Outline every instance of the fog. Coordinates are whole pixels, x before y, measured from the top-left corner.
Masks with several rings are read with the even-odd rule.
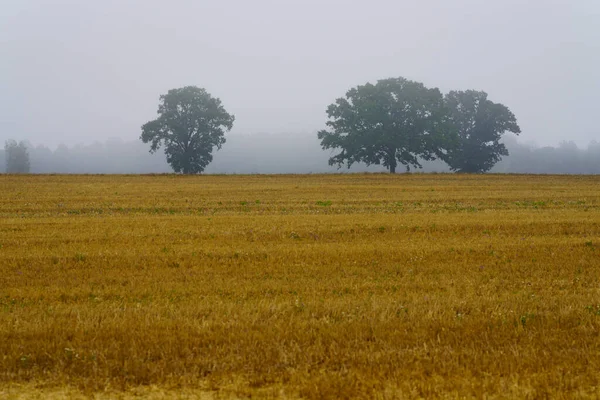
[[[362,164],[354,165],[351,169],[328,165],[330,153],[321,149],[316,135],[302,134],[289,135],[255,134],[253,135],[230,135],[222,150],[214,153],[214,160],[204,172],[212,174],[234,174],[316,173],[377,172],[386,172],[385,168],[376,165],[368,167]],[[41,145],[29,144],[29,150],[32,173],[78,173],[91,174],[104,173],[108,174],[167,173],[172,172],[161,150],[153,155],[148,152],[148,146],[136,140],[128,142],[117,139],[112,139],[105,142],[98,142],[90,145],[69,147],[62,145],[54,149]],[[579,147],[573,142],[564,142],[555,147],[539,147],[519,141],[513,136],[505,136],[504,142],[511,155],[506,157],[493,168],[491,172],[502,173],[577,174],[600,174],[600,143],[592,142],[584,147]],[[449,172],[447,165],[440,160],[433,162],[423,162],[423,169],[411,170],[417,172]],[[5,164],[4,151],[0,149],[0,166]]]
[[[222,100],[226,109],[237,117],[230,141],[209,170],[231,172],[243,164],[243,172],[262,172],[266,165],[257,155],[272,152],[288,154],[284,145],[298,141],[313,148],[303,137],[325,127],[327,106],[351,87],[382,78],[403,76],[445,91],[473,89],[487,91],[492,101],[504,103],[515,113],[523,132],[521,140],[543,146],[557,146],[564,140],[572,141],[584,152],[590,142],[600,138],[596,115],[600,85],[600,3],[596,0],[508,0],[497,2],[477,0],[376,0],[368,1],[326,0],[172,0],[105,0],[96,2],[76,0],[3,0],[0,12],[0,144],[9,139],[24,140],[53,149],[61,144],[98,155],[111,137],[125,142],[129,160],[138,160],[144,167],[129,164],[123,169],[98,162],[98,166],[118,172],[167,168],[158,157],[149,157],[137,141],[142,123],[155,118],[159,95],[173,88],[189,85],[201,86]],[[318,161],[327,156],[307,149],[306,158],[280,158],[281,172],[323,168]],[[282,136],[290,132],[286,140],[263,141],[249,138],[262,132]],[[241,143],[261,143],[266,147],[247,151]],[[291,159],[300,163],[289,165]]]

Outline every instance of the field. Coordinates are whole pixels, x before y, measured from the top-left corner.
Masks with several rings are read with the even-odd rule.
[[[288,398],[481,398],[600,397],[600,176],[405,175],[363,174],[352,175],[258,176],[0,176],[0,398],[120,397],[191,398],[283,397]]]

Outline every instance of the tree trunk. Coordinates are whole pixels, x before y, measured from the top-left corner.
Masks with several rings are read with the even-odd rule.
[[[390,149],[389,152],[388,156],[389,164],[389,170],[391,174],[395,174],[396,172],[397,163],[396,156],[396,149]]]

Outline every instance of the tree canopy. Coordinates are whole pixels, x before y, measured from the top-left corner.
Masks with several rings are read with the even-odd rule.
[[[446,120],[451,130],[456,136],[456,140],[452,141],[441,157],[449,166],[451,170],[459,172],[474,173],[487,172],[504,156],[509,156],[508,151],[504,144],[499,142],[504,132],[511,132],[518,135],[521,131],[514,114],[504,105],[491,102],[487,97],[487,92],[469,90],[467,91],[452,91],[445,96]]]
[[[164,145],[167,161],[175,172],[187,174],[201,173],[213,159],[212,152],[215,148],[220,149],[226,140],[224,134],[232,129],[235,117],[227,112],[218,98],[214,98],[204,89],[192,86],[188,86],[183,88],[170,90],[166,95],[161,95],[158,110],[159,117],[143,125],[140,139],[145,143],[151,143],[150,153],[156,152],[160,147]]]
[[[394,174],[399,163],[408,169],[422,167],[418,159],[431,160],[439,150],[440,142],[439,122],[442,118],[443,108],[443,96],[437,88],[430,89],[419,83],[401,77],[379,80],[375,85],[368,83],[349,90],[344,98],[339,98],[327,108],[329,130],[323,130],[317,133],[323,149],[340,149],[340,152],[329,159],[329,164],[341,166],[346,162],[349,168],[354,163],[362,162],[368,165],[383,165]]]

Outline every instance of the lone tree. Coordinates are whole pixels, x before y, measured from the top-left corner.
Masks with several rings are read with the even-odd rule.
[[[161,95],[158,110],[159,117],[143,125],[140,139],[145,143],[151,143],[150,153],[156,152],[164,144],[167,161],[176,173],[193,174],[201,173],[212,160],[212,152],[214,148],[220,149],[225,142],[224,132],[231,130],[235,119],[233,115],[228,114],[222,105],[220,99],[214,98],[204,89],[192,86],[188,86],[183,88],[170,90],[166,95]]]
[[[439,90],[426,88],[423,84],[400,77],[380,80],[375,85],[368,83],[349,90],[344,98],[339,98],[327,108],[329,130],[323,130],[317,133],[323,149],[340,149],[340,152],[329,159],[329,164],[341,166],[346,162],[349,169],[353,163],[363,162],[368,165],[384,165],[391,173],[395,173],[398,164],[404,165],[409,172],[411,167],[420,168],[419,158],[431,161],[439,150],[441,136],[438,128],[443,112],[443,97]]]
[[[504,156],[510,155],[507,149],[499,140],[505,132],[511,132],[518,135],[521,131],[514,114],[505,105],[494,103],[487,99],[487,93],[480,91],[452,91],[445,96],[446,120],[456,139],[440,156],[449,166],[452,171],[471,173],[480,173],[488,171]]]
[[[30,163],[28,150],[27,145],[24,141],[17,142],[13,140],[9,140],[5,142],[5,148],[6,170],[7,173],[30,173]]]

